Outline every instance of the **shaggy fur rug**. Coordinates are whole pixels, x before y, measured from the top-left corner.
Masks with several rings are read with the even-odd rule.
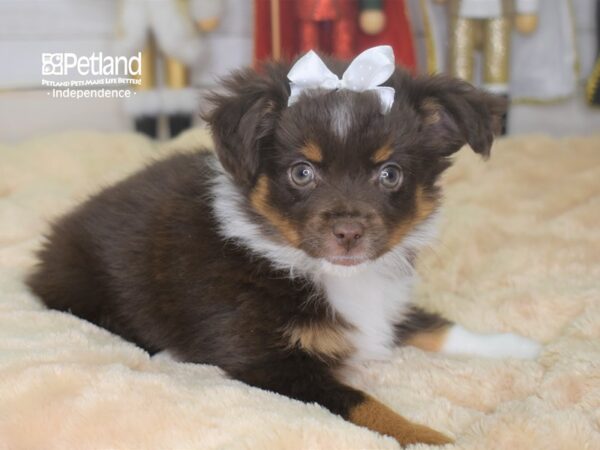
[[[456,438],[456,449],[600,449],[600,137],[557,140],[538,136],[499,140],[487,164],[465,149],[459,153],[456,164],[445,176],[447,198],[439,242],[420,259],[419,302],[476,331],[514,331],[545,343],[538,361],[494,360],[440,356],[409,348],[398,349],[390,362],[369,364],[352,381],[410,419],[427,424]],[[318,406],[304,404],[230,380],[215,367],[178,363],[163,355],[150,358],[143,350],[71,315],[47,310],[26,289],[21,281],[34,262],[32,251],[40,244],[47,222],[102,186],[114,182],[151,160],[175,150],[195,148],[209,139],[197,130],[165,145],[156,145],[138,136],[71,133],[33,140],[14,146],[0,146],[0,449],[125,449],[148,448],[179,449],[397,449],[395,441],[346,422]]]

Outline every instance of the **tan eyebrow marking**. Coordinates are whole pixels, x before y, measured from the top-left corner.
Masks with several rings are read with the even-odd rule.
[[[309,160],[315,162],[321,162],[323,158],[322,152],[319,146],[313,142],[309,142],[301,149],[301,153]]]
[[[376,163],[380,163],[386,160],[390,157],[393,152],[393,150],[389,144],[386,144],[380,148],[373,154],[371,158],[372,162]]]

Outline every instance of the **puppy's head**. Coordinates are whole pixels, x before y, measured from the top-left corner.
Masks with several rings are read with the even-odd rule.
[[[477,153],[487,157],[505,106],[503,100],[483,92],[462,81],[442,76],[413,78],[399,68],[384,85],[395,88],[395,98],[389,113],[382,114],[378,97],[371,92],[313,90],[305,92],[293,105],[287,106],[290,89],[287,77],[289,64],[266,65],[261,73],[249,69],[235,74],[224,81],[225,92],[212,97],[214,107],[206,117],[212,131],[219,159],[244,197],[246,212],[268,240],[301,250],[310,256],[338,265],[349,266],[375,260],[396,247],[435,212],[440,197],[436,179],[450,165],[449,157],[467,143]],[[345,62],[327,60],[328,67],[340,77],[347,66]]]

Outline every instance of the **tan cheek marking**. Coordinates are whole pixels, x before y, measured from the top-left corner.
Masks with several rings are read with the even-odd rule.
[[[301,149],[301,153],[309,160],[315,162],[321,162],[323,158],[321,150],[319,146],[312,142],[310,142]]]
[[[380,163],[387,160],[392,155],[393,151],[393,150],[389,145],[385,145],[377,150],[371,158],[372,163]]]
[[[416,192],[416,214],[410,219],[399,224],[392,232],[389,241],[389,247],[392,248],[401,242],[402,240],[408,233],[432,214],[436,207],[436,201],[425,196],[422,186],[418,186]]]
[[[365,400],[350,410],[349,416],[349,420],[356,424],[395,438],[401,445],[405,445],[417,443],[438,444],[439,445],[453,442],[450,438],[428,427],[411,422],[399,415],[383,404],[371,397],[367,397]]]
[[[442,348],[447,339],[447,336],[451,326],[447,325],[436,329],[416,333],[408,338],[405,343],[407,344],[429,352],[439,352]]]
[[[307,352],[316,356],[322,356],[335,359],[347,356],[355,350],[346,337],[345,332],[345,328],[339,324],[313,324],[311,325],[300,325],[288,327],[284,332],[289,342],[290,347],[299,346]]]
[[[271,223],[290,244],[297,246],[300,242],[300,238],[298,232],[291,222],[285,218],[269,204],[268,199],[269,195],[268,178],[264,175],[259,178],[259,179],[250,197],[251,204],[255,210]]]

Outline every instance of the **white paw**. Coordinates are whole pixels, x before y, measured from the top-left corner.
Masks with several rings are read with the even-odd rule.
[[[538,356],[541,350],[541,345],[533,340],[512,333],[492,334],[479,334],[471,332],[458,325],[454,325],[449,332],[445,343],[442,349],[443,353],[475,355],[491,358],[503,358],[534,359]]]
[[[490,348],[491,352],[489,356],[499,358],[535,359],[540,354],[541,348],[540,344],[532,340],[516,334],[510,333],[504,333],[502,334],[495,334],[489,335],[491,347]]]

